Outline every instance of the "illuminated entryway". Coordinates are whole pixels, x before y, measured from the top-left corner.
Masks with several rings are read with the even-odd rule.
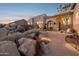
[[[50,21],[47,22],[47,29],[52,31],[56,31],[56,22],[50,20]]]

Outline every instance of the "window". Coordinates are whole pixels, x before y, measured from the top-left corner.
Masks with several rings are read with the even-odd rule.
[[[71,18],[69,17],[65,17],[67,18],[62,18],[62,23],[63,25],[67,25],[71,24]]]
[[[62,24],[65,25],[66,25],[66,19],[64,18],[62,18]]]
[[[68,25],[71,24],[71,19],[72,18],[68,17]]]

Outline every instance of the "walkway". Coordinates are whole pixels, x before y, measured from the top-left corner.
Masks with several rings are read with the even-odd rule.
[[[66,34],[57,32],[48,32],[49,38],[51,39],[51,43],[49,43],[49,53],[46,55],[53,56],[75,56],[79,55],[79,52],[70,45],[65,42],[65,38]]]

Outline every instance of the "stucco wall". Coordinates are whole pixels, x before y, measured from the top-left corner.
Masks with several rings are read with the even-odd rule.
[[[54,24],[54,28],[57,30],[67,30],[65,29],[69,27],[72,28],[72,25],[73,21],[72,23],[73,17],[73,13],[71,12],[67,13],[59,15],[58,15],[55,17],[50,18],[46,20],[46,24],[49,20],[50,21],[56,22],[56,27]],[[70,18],[71,22],[69,26],[64,26],[66,25],[62,24],[62,18],[64,20],[68,18]]]
[[[79,3],[77,4],[76,5],[74,9],[73,20],[73,27],[78,33],[79,31]]]
[[[53,22],[52,26],[54,31],[58,31],[59,25],[56,17],[54,17],[46,19],[46,25],[47,23],[47,26],[49,21]],[[55,23],[55,24],[54,25],[54,23]]]

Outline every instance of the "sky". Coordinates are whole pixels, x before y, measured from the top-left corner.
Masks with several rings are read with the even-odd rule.
[[[13,19],[11,18],[18,19],[22,19],[20,18],[29,19],[31,17],[41,15],[42,14],[53,15],[59,12],[57,12],[57,7],[62,4],[63,5],[65,4],[63,3],[0,3],[0,20],[7,19]]]

